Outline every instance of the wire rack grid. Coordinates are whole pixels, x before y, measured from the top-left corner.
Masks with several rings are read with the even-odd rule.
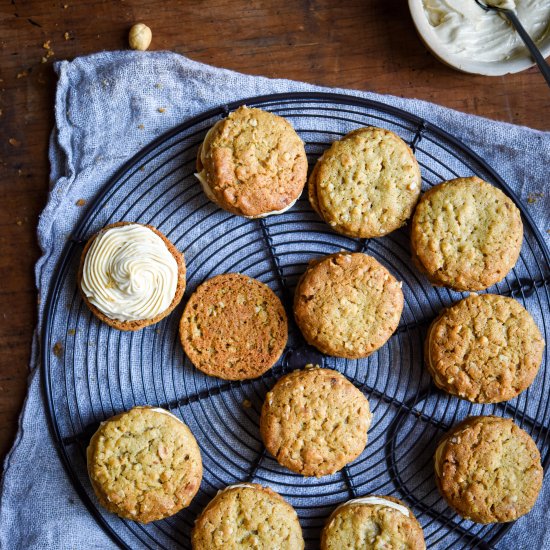
[[[189,536],[195,517],[218,490],[228,484],[246,480],[268,485],[285,497],[298,511],[308,548],[316,548],[323,523],[338,503],[368,493],[393,495],[406,501],[413,509],[424,530],[428,548],[493,548],[512,525],[476,525],[452,513],[439,496],[433,478],[432,456],[438,439],[454,424],[469,414],[493,414],[510,417],[533,436],[542,454],[545,470],[549,460],[550,381],[547,349],[534,386],[510,402],[493,405],[475,405],[437,391],[422,365],[423,341],[428,324],[440,310],[464,296],[460,293],[432,286],[412,267],[406,227],[378,240],[352,239],[333,233],[312,210],[303,196],[289,212],[273,217],[253,221],[229,215],[208,201],[193,175],[196,152],[208,128],[241,104],[267,109],[288,118],[304,140],[310,166],[330,143],[356,127],[371,125],[392,129],[411,145],[421,166],[424,190],[443,180],[474,174],[502,188],[521,208],[526,233],[519,261],[509,275],[489,291],[517,298],[535,316],[547,342],[550,330],[549,255],[541,236],[525,208],[490,166],[453,136],[412,114],[381,103],[346,95],[311,93],[295,93],[259,97],[224,105],[191,119],[151,143],[118,171],[95,199],[75,229],[62,254],[47,302],[42,338],[44,386],[51,424],[62,460],[74,486],[90,512],[116,543],[125,548],[190,548]],[[99,422],[132,406],[146,404],[167,408],[187,422],[200,444],[204,466],[203,483],[192,505],[175,516],[147,525],[126,521],[104,511],[95,500],[86,474],[85,449]],[[282,374],[311,362],[339,370],[369,398],[373,415],[367,447],[360,457],[340,472],[320,479],[304,478],[285,470],[265,451],[258,432],[259,415],[264,396]],[[98,322],[82,302],[76,287],[76,270],[84,241],[106,224],[122,220],[135,221],[156,226],[185,254],[187,266],[187,291],[181,306],[161,323],[134,333],[121,333]],[[405,305],[400,326],[388,343],[366,360],[343,360],[324,356],[306,345],[292,319],[292,294],[297,281],[311,259],[340,250],[368,252],[403,282]],[[194,368],[183,354],[176,331],[185,300],[203,280],[222,272],[243,272],[269,285],[283,300],[290,320],[289,343],[278,364],[258,380],[229,382],[205,376]]]

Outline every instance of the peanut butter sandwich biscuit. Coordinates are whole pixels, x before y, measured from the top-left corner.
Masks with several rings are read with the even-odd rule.
[[[294,371],[280,379],[267,395],[262,408],[260,423],[260,432],[266,448],[280,464],[295,472],[308,476],[318,477],[333,474],[358,457],[364,449],[367,441],[367,431],[371,422],[371,415],[368,401],[361,391],[335,370],[316,368],[307,368],[303,370]]]
[[[414,550],[425,550],[426,546],[422,529],[412,512],[402,501],[390,496],[369,495],[348,501],[337,507],[329,518],[322,532],[321,539],[321,550],[376,550],[387,549]]]
[[[412,220],[411,243],[413,259],[418,268],[425,273],[432,284],[439,286],[447,286],[459,291],[472,291],[485,289],[502,280],[517,262],[523,239],[523,227],[519,210],[512,201],[499,189],[475,176],[455,179],[436,185],[422,196],[417,206]]]
[[[234,214],[250,218],[257,218],[281,213],[289,209],[299,197],[306,183],[308,164],[303,142],[287,120],[270,112],[242,106],[214,125],[207,134],[198,152],[196,176],[199,180],[207,197],[222,208]]]
[[[304,550],[304,541],[300,524],[295,510],[278,494],[267,487],[252,483],[239,483],[228,487],[218,493],[197,518],[191,537],[193,550],[237,550],[248,549],[269,550],[273,549],[284,550]]]
[[[441,441],[435,453],[435,477],[438,488],[449,505],[465,518],[479,523],[510,522],[528,513],[534,506],[542,486],[543,472],[539,450],[531,437],[510,419],[493,416],[479,416],[468,418],[453,428]]]
[[[188,506],[198,490],[202,479],[202,463],[199,448],[193,435],[187,426],[175,416],[162,408],[136,407],[128,411],[117,415],[103,422],[92,438],[87,450],[87,467],[92,486],[101,505],[121,517],[143,523],[147,523],[168,517]]]
[[[385,235],[404,225],[411,214],[421,192],[421,173],[413,152],[401,138],[389,130],[372,127],[367,127],[352,131],[331,146],[319,159],[309,179],[308,189],[311,205],[318,213],[335,231],[349,236],[367,238]]]
[[[436,385],[449,393],[476,403],[494,403],[512,399],[531,385],[541,364],[544,345],[543,337],[529,312],[518,302],[511,298],[491,294],[477,295],[473,294],[445,310],[431,323],[425,343],[425,362]]]
[[[300,280],[295,292],[294,309],[296,321],[306,341],[328,355],[349,358],[361,358],[366,357],[382,346],[396,330],[400,319],[404,301],[401,282],[397,281],[388,270],[372,257],[361,253],[337,253],[312,263]]]

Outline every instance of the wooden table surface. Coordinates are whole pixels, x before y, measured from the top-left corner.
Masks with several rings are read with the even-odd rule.
[[[0,454],[3,458],[12,443],[26,389],[32,335],[36,319],[37,294],[35,290],[33,268],[40,253],[35,234],[38,216],[47,198],[49,167],[47,157],[48,136],[52,127],[55,80],[51,62],[105,50],[125,49],[128,29],[134,22],[143,21],[153,29],[152,50],[172,50],[200,61],[252,74],[303,80],[318,84],[352,88],[425,99],[466,112],[546,130],[550,129],[550,91],[535,68],[519,74],[492,78],[459,73],[436,61],[417,38],[405,0],[232,0],[194,0],[189,2],[92,0],[75,1],[3,0],[0,7],[0,123],[1,131],[0,164]]]

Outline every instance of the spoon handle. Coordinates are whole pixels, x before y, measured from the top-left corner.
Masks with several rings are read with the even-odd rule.
[[[502,10],[502,11],[515,28],[527,47],[531,55],[537,64],[548,85],[550,86],[550,68],[539,50],[513,11],[509,10]]]

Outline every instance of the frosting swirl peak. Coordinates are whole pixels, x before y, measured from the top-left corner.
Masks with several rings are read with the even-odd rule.
[[[169,308],[176,293],[178,281],[178,263],[160,236],[146,226],[132,223],[108,228],[97,235],[86,254],[82,270],[81,287],[87,299],[105,315],[110,318],[122,321],[136,321],[152,319]]]

